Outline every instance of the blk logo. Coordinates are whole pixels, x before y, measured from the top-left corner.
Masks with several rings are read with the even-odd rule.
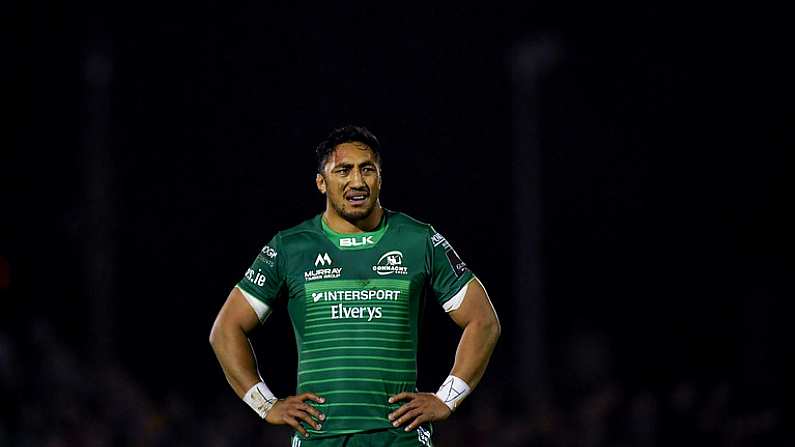
[[[366,245],[370,245],[374,244],[373,236],[363,236],[358,238],[357,237],[343,238],[340,239],[340,247],[357,247]]]
[[[315,262],[315,267],[323,265],[321,266],[331,265],[332,261],[328,253],[323,253],[325,254],[318,254],[318,255]]]

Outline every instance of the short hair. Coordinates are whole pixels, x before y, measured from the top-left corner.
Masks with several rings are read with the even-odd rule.
[[[363,126],[347,125],[342,127],[332,130],[330,134],[316,146],[315,150],[317,161],[317,172],[322,174],[329,157],[339,144],[354,142],[366,144],[374,153],[377,163],[381,166],[380,144],[375,135]]]

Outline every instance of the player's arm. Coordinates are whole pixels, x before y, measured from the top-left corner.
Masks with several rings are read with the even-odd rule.
[[[501,327],[495,310],[483,286],[477,278],[473,278],[468,284],[464,298],[459,307],[448,313],[454,322],[463,329],[456,353],[454,365],[450,375],[437,394],[425,393],[401,393],[390,398],[390,402],[405,400],[409,401],[388,416],[395,426],[401,426],[407,423],[406,431],[412,430],[424,422],[443,420],[447,418],[458,403],[477,386],[485,371],[501,331]]]
[[[323,399],[311,393],[294,396],[272,402],[275,398],[265,385],[259,374],[255,355],[249,340],[248,336],[257,326],[261,318],[249,303],[241,290],[235,286],[232,290],[217,316],[210,333],[210,343],[230,385],[238,396],[245,401],[270,423],[279,425],[287,423],[306,437],[308,432],[300,425],[301,420],[318,430],[321,426],[313,417],[323,421],[324,416],[317,410],[303,402],[310,399],[322,403]]]
[[[257,368],[256,359],[247,335],[257,327],[259,320],[253,309],[246,301],[240,290],[236,286],[232,290],[217,316],[210,333],[210,343],[221,366],[228,382],[238,396],[242,399],[247,391],[261,380]]]
[[[485,371],[501,331],[501,327],[495,310],[484,288],[478,279],[474,278],[468,285],[465,297],[460,307],[456,310],[451,311],[449,315],[457,325],[463,329],[456,353],[455,360],[451,375],[463,379],[472,390],[477,386]]]

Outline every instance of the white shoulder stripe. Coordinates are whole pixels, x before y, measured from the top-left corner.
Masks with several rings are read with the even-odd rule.
[[[452,311],[457,310],[461,305],[465,297],[468,287],[469,282],[470,282],[476,278],[473,278],[462,287],[459,291],[443,304],[443,309],[448,313]]]
[[[236,286],[243,295],[252,308],[255,312],[260,322],[261,323],[265,321],[271,312],[270,307],[241,288]]]

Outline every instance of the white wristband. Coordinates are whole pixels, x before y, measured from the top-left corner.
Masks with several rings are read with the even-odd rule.
[[[243,397],[243,399],[263,420],[278,399],[275,396],[269,389],[264,382],[259,382],[250,388]]]
[[[438,398],[453,411],[464,399],[471,391],[471,389],[465,381],[458,377],[451,375],[449,375],[435,395]]]

